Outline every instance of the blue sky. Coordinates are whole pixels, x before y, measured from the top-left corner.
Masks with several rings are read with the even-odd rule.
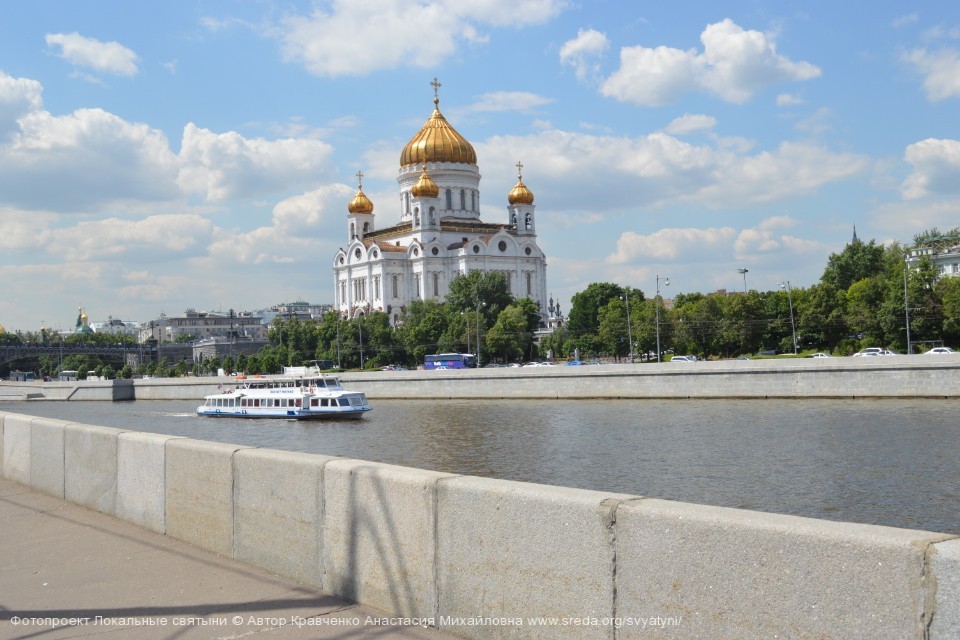
[[[671,278],[666,295],[744,287],[739,268],[747,268],[747,287],[770,291],[786,279],[796,288],[817,283],[830,253],[842,250],[855,226],[861,239],[907,243],[923,229],[960,227],[960,5],[954,2],[772,1],[685,2],[533,0],[212,1],[159,3],[39,0],[4,4],[0,11],[0,324],[8,330],[71,327],[81,304],[94,322],[112,317],[141,322],[188,308],[252,310],[287,301],[333,302],[333,253],[346,242],[346,211],[360,169],[380,227],[399,221],[398,173],[400,152],[433,110],[431,79],[440,78],[440,110],[477,149],[484,221],[506,221],[506,198],[522,160],[524,181],[536,196],[539,240],[548,257],[548,289],[567,311],[571,295],[600,280],[634,286],[652,296],[657,275]]]

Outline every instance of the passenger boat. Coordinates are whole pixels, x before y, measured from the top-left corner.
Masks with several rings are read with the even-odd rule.
[[[311,419],[329,418],[338,419],[359,418],[372,409],[363,393],[344,390],[338,378],[321,374],[318,369],[305,367],[285,367],[282,375],[236,376],[237,388],[206,396],[204,404],[197,408],[196,413],[202,416],[225,417]]]

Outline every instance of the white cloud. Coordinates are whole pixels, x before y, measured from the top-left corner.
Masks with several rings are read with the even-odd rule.
[[[435,67],[455,52],[463,41],[476,45],[485,43],[488,38],[477,29],[484,27],[518,27],[545,22],[563,10],[567,0],[369,0],[363,2],[334,0],[328,11],[318,7],[309,15],[291,15],[283,20],[279,31],[285,60],[302,63],[311,73],[320,76],[364,75],[373,71],[411,65],[418,67]],[[412,26],[429,37],[408,35]]]
[[[629,231],[622,233],[617,242],[615,253],[606,258],[608,263],[623,264],[642,259],[649,261],[673,261],[682,259],[699,262],[709,258],[728,253],[731,242],[737,232],[731,227],[701,229],[691,228],[672,228],[662,229],[648,235],[643,235]]]
[[[481,95],[478,99],[468,110],[478,112],[496,112],[511,111],[528,112],[553,102],[553,100],[530,92],[512,91],[497,91]]]
[[[57,33],[45,35],[45,40],[48,46],[60,48],[59,56],[76,66],[88,68],[98,72],[102,72],[125,76],[132,76],[137,74],[139,57],[131,50],[116,42],[101,42],[93,38],[84,37],[75,32],[68,34]]]
[[[212,201],[260,195],[304,187],[315,184],[327,174],[331,167],[332,147],[323,141],[309,139],[287,139],[272,141],[259,138],[248,139],[234,132],[217,134],[192,124],[185,126],[180,156],[182,164],[177,182],[185,191],[200,193]]]
[[[825,253],[825,246],[821,243],[804,239],[782,233],[783,229],[795,228],[800,225],[799,221],[787,215],[783,215],[764,219],[756,226],[744,229],[739,232],[734,243],[734,251],[737,258],[757,257],[762,254],[786,253],[797,254],[818,252]]]
[[[749,154],[747,141],[723,140],[712,141],[716,146],[691,144],[661,132],[635,138],[591,135],[554,130],[523,136],[499,136],[474,144],[485,168],[485,183],[506,194],[512,186],[512,167],[518,158],[525,161],[525,182],[538,196],[538,203],[555,202],[554,206],[591,211],[602,201],[608,211],[634,211],[676,203],[696,203],[709,208],[741,209],[746,206],[805,196],[824,185],[858,176],[870,166],[866,157],[848,153],[836,153],[823,146],[810,143],[788,142],[773,150]],[[498,202],[497,197],[487,196],[485,203]]]
[[[684,135],[700,131],[709,130],[715,127],[717,123],[716,118],[700,114],[686,114],[673,120],[664,130],[668,133],[676,135]]]
[[[18,128],[6,145],[0,144],[0,192],[4,201],[23,207],[79,211],[101,207],[108,203],[127,200],[165,200],[180,195],[175,183],[176,160],[163,133],[146,125],[130,123],[100,109],[82,109],[65,116],[56,116],[36,108],[22,116],[14,123],[0,121],[0,129]],[[48,188],[56,183],[57,189]]]
[[[583,80],[589,75],[599,74],[599,66],[594,60],[602,55],[609,46],[609,41],[604,33],[591,29],[580,29],[576,38],[569,40],[562,45],[559,54],[561,64],[574,67],[577,78]]]
[[[777,96],[776,101],[777,106],[793,106],[801,104],[804,102],[801,98],[795,95],[786,93],[782,93]]]
[[[917,13],[911,13],[895,17],[891,22],[891,26],[895,28],[903,28],[917,23],[919,18]]]
[[[671,103],[684,93],[697,90],[709,92],[728,102],[744,103],[759,91],[779,83],[811,79],[820,75],[820,69],[808,62],[793,62],[778,53],[772,36],[751,30],[744,30],[727,18],[721,22],[708,25],[702,33],[703,53],[661,46],[654,48],[637,46],[621,48],[621,66],[601,86],[601,94],[626,102],[647,106],[659,106]]]
[[[905,199],[915,199],[931,195],[960,193],[960,141],[949,139],[935,139],[931,138],[907,146],[904,159],[913,167],[913,171],[901,186],[901,193]]]
[[[37,81],[25,78],[14,78],[0,71],[0,142],[10,134],[19,130],[18,119],[33,111],[39,110],[42,105],[42,85]]]
[[[154,259],[181,259],[183,255],[205,250],[205,246],[213,231],[212,223],[200,216],[192,214],[152,215],[137,221],[110,218],[96,221],[82,222],[73,227],[53,231],[47,248],[52,254],[64,256],[67,260],[84,261],[110,259],[125,255],[143,261]]]
[[[912,65],[924,78],[923,83],[928,99],[935,102],[954,97],[960,97],[960,50],[945,47],[935,51],[929,51],[925,49],[917,49],[903,54],[902,59]]]

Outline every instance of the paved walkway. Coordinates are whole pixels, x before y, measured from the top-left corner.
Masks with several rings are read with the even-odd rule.
[[[375,638],[440,640],[454,637],[436,630],[402,624],[388,616],[113,518],[37,492],[15,482],[0,478],[0,639],[45,639],[69,638],[150,639],[360,639]]]

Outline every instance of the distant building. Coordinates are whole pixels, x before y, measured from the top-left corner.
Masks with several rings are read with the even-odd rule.
[[[136,337],[139,335],[140,327],[140,323],[128,321],[123,321],[117,318],[109,317],[107,322],[98,322],[88,323],[94,333],[103,334],[128,335]]]
[[[228,338],[244,338],[255,341],[266,340],[267,329],[261,316],[243,313],[206,311],[202,313],[189,308],[182,316],[172,317],[161,314],[160,318],[142,324],[139,331],[139,342],[146,342],[152,340],[160,342],[176,342],[187,336],[197,339],[217,337]]]
[[[276,305],[266,310],[262,310],[257,312],[262,318],[264,324],[269,325],[275,318],[280,317],[287,319],[296,318],[300,320],[306,320],[319,319],[334,309],[333,304],[313,304],[303,301],[294,301],[296,302],[283,303]]]
[[[910,249],[906,264],[912,269],[917,269],[920,258],[928,257],[942,276],[949,276],[956,277],[960,276],[960,234],[953,232],[937,238],[931,238]]]

